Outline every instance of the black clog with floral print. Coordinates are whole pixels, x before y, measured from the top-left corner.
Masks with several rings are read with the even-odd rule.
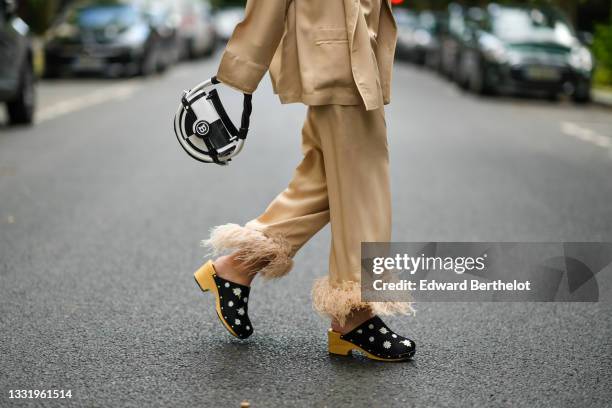
[[[414,356],[416,348],[415,342],[392,331],[378,316],[374,316],[351,331],[345,334],[338,333],[330,329],[328,333],[329,347],[329,352],[333,354],[347,355],[353,350],[358,350],[365,354],[368,358],[381,361],[403,361],[411,359]]]
[[[202,292],[211,291],[215,296],[217,314],[226,329],[234,336],[241,339],[247,339],[253,332],[252,325],[248,316],[248,304],[250,287],[238,284],[224,279],[218,276],[211,261],[209,261],[193,274]]]

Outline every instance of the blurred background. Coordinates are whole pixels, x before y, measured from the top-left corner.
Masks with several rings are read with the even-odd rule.
[[[397,57],[441,75],[461,88],[480,95],[515,94],[539,96],[554,100],[565,95],[577,103],[586,103],[592,100],[609,101],[612,82],[612,3],[608,0],[567,0],[495,2],[483,1],[450,2],[430,0],[393,0],[399,31]],[[59,0],[2,0],[2,25],[0,96],[7,106],[10,123],[28,123],[33,121],[36,101],[34,87],[37,78],[52,79],[86,74],[115,78],[152,75],[164,72],[182,61],[214,56],[218,43],[228,40],[235,25],[242,19],[244,2],[227,0],[93,0],[80,1]]]
[[[482,95],[508,94],[537,96],[554,100],[567,96],[577,103],[612,102],[612,6],[610,0],[566,0],[494,2],[484,1],[453,2],[430,0],[393,0],[399,31],[397,57],[443,76],[464,90]],[[36,101],[35,85],[38,78],[50,79],[84,75],[96,75],[108,78],[145,77],[164,72],[182,61],[214,56],[218,44],[226,41],[243,14],[244,1],[220,0],[100,0],[75,1],[64,0],[1,0],[2,28],[0,79],[0,101],[6,104],[9,123],[29,123],[33,121]]]

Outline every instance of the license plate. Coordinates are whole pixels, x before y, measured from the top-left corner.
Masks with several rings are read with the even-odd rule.
[[[104,63],[102,59],[89,56],[81,56],[76,60],[75,64],[75,68],[81,70],[98,70],[104,67]]]
[[[526,69],[526,77],[531,80],[555,81],[560,79],[561,75],[558,69],[551,67],[535,66],[531,66]]]

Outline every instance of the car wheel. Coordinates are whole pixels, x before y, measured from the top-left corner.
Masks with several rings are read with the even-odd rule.
[[[22,72],[18,93],[15,98],[7,103],[8,115],[11,123],[16,124],[29,124],[33,123],[35,102],[34,77],[33,69],[30,63],[28,61],[26,68]]]
[[[53,69],[48,67],[46,67],[43,74],[44,78],[49,79],[56,79],[60,77],[60,73],[57,69]]]
[[[157,66],[157,61],[156,54],[154,49],[150,49],[145,55],[140,63],[140,67],[139,72],[141,76],[147,77],[155,73]]]
[[[572,98],[574,102],[579,104],[583,104],[587,103],[591,101],[591,91],[590,84],[579,84],[576,89],[573,95],[572,94]]]
[[[199,58],[200,54],[196,48],[195,39],[190,39],[186,41],[184,45],[185,49],[184,54],[186,57],[186,59],[193,60],[197,60],[195,59]]]
[[[464,58],[462,55],[458,55],[454,61],[450,74],[450,80],[456,84],[458,85],[461,84],[463,74],[464,70],[462,65],[464,62]]]
[[[159,73],[163,73],[167,71],[169,64],[170,63],[166,61],[162,61],[157,65],[156,70]]]
[[[551,92],[546,95],[546,99],[551,102],[558,102],[559,100],[559,94],[556,92]]]
[[[156,69],[157,74],[158,73],[164,73],[168,68],[171,63],[170,62],[171,57],[170,52],[169,50],[161,48],[158,54]]]
[[[455,83],[462,89],[468,89],[469,85],[469,76],[470,68],[469,70],[468,56],[464,55],[460,57],[454,77]]]
[[[469,73],[467,73],[467,88],[472,92],[479,95],[490,95],[494,93],[492,87],[488,82],[480,61],[477,61],[474,65]]]
[[[210,44],[209,46],[205,51],[203,55],[205,57],[209,57],[213,55],[215,53],[216,49],[217,40],[216,37],[212,39]]]

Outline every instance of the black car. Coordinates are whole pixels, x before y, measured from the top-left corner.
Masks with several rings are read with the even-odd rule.
[[[101,73],[112,76],[139,74],[148,75],[166,68],[175,61],[178,55],[176,31],[163,22],[163,11],[153,10],[129,3],[98,0],[82,2],[69,6],[48,32],[45,49],[46,75],[52,77],[64,74],[87,72]]]
[[[15,124],[23,123],[27,124],[33,122],[35,98],[34,87],[35,78],[33,70],[32,48],[29,36],[29,27],[15,15],[15,3],[11,0],[0,0],[0,102],[6,103],[9,120]]]
[[[589,101],[594,63],[591,52],[581,41],[571,25],[559,10],[549,7],[507,6],[492,4],[487,9],[481,21],[470,24],[471,33],[463,44],[456,70],[459,84],[477,93],[495,93],[500,92],[542,94],[554,99],[560,93],[570,94],[577,103]]]
[[[420,48],[422,55],[422,63],[428,67],[434,69],[438,69],[440,65],[441,46],[440,39],[440,34],[444,29],[446,25],[446,19],[442,12],[422,11],[419,17],[420,24],[423,34],[421,38],[421,44]]]
[[[450,78],[454,78],[456,73],[456,68],[462,47],[467,31],[467,14],[464,7],[455,3],[451,3],[447,8],[444,24],[438,35],[439,47],[439,63],[438,68],[442,74]]]

